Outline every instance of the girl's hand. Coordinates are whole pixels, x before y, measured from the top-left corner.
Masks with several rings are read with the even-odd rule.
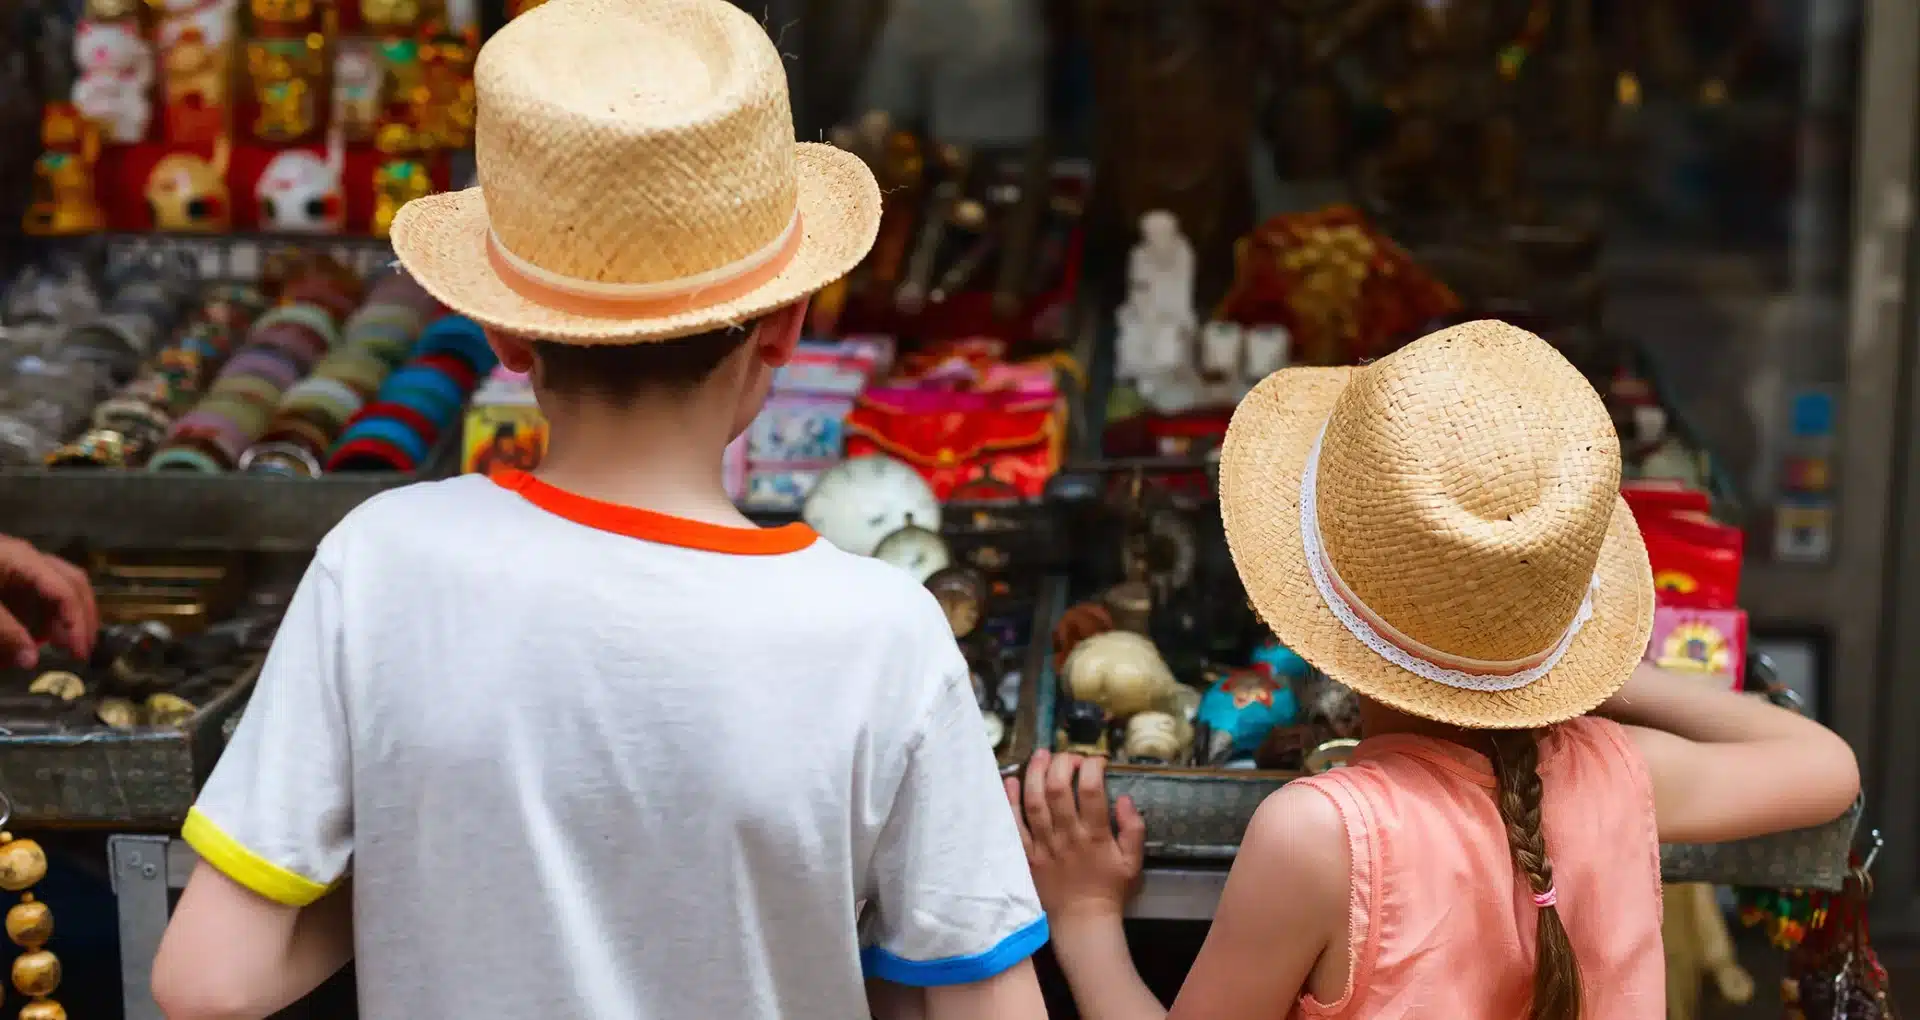
[[[1119,799],[1110,818],[1104,780],[1104,758],[1055,755],[1043,750],[1033,755],[1024,782],[1009,776],[1005,785],[1042,905],[1050,917],[1060,922],[1086,916],[1108,916],[1117,919],[1136,887],[1144,865],[1144,821],[1128,796]]]

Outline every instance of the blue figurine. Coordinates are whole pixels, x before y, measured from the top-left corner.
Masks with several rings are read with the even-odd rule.
[[[1299,708],[1295,692],[1295,682],[1306,677],[1308,666],[1296,653],[1276,644],[1268,644],[1256,651],[1251,667],[1229,673],[1203,696],[1197,718],[1216,733],[1229,733],[1233,739],[1229,758],[1251,758],[1273,728],[1297,723]]]

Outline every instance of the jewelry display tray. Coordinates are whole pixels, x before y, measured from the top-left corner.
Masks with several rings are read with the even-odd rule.
[[[15,827],[46,829],[82,828],[177,831],[225,744],[228,724],[245,705],[261,667],[255,663],[178,728],[155,727],[121,731],[104,728],[67,733],[0,733],[0,789],[11,802]]]
[[[1107,771],[1109,796],[1131,796],[1147,821],[1147,851],[1150,862],[1194,864],[1231,861],[1255,809],[1265,798],[1300,773],[1212,768],[1153,767],[1115,764]],[[1717,844],[1666,844],[1661,847],[1662,878],[1669,883],[1703,882],[1721,885],[1838,890],[1848,872],[1848,857],[1863,806],[1858,800],[1844,815],[1824,825],[1746,840]],[[1052,664],[1051,637],[1055,622],[1067,606],[1068,584],[1060,577],[1043,583],[1039,614],[1051,613],[1047,620],[1036,618],[1014,726],[998,757],[1003,775],[1017,775],[1036,749],[1051,747],[1059,680]]]

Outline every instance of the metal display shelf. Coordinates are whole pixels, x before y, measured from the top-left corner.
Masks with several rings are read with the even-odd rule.
[[[178,472],[13,469],[0,471],[0,532],[55,546],[78,539],[105,548],[190,549],[273,552],[309,550],[354,507],[378,494],[429,476],[395,473],[336,474],[313,479],[289,479],[241,474],[207,475]]]
[[[1221,864],[1232,860],[1252,815],[1264,799],[1298,774],[1285,772],[1211,768],[1184,768],[1117,764],[1107,770],[1109,796],[1130,796],[1149,820],[1146,845],[1149,859],[1175,871]],[[1664,881],[1784,888],[1838,889],[1848,873],[1848,857],[1863,808],[1858,800],[1848,812],[1825,825],[1746,840],[1710,845],[1670,844],[1660,847]],[[1015,726],[999,758],[1003,775],[1015,775],[1034,750],[1053,745],[1054,714],[1059,682],[1050,647],[1054,619],[1036,620]],[[1064,609],[1067,583],[1062,579],[1047,589],[1039,611]],[[1164,888],[1188,888],[1200,879],[1188,877]],[[1173,894],[1162,893],[1156,903]]]
[[[225,744],[225,726],[245,705],[260,671],[256,663],[179,727],[153,727],[127,731],[101,729],[70,733],[0,734],[0,772],[14,823],[28,829],[78,828],[132,830],[174,830],[182,823]]]

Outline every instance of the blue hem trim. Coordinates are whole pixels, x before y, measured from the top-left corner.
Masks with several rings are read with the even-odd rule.
[[[996,945],[982,953],[925,961],[907,960],[876,946],[864,949],[860,955],[864,976],[913,987],[937,987],[976,983],[994,977],[1028,959],[1050,940],[1050,928],[1045,914],[1004,938]]]

